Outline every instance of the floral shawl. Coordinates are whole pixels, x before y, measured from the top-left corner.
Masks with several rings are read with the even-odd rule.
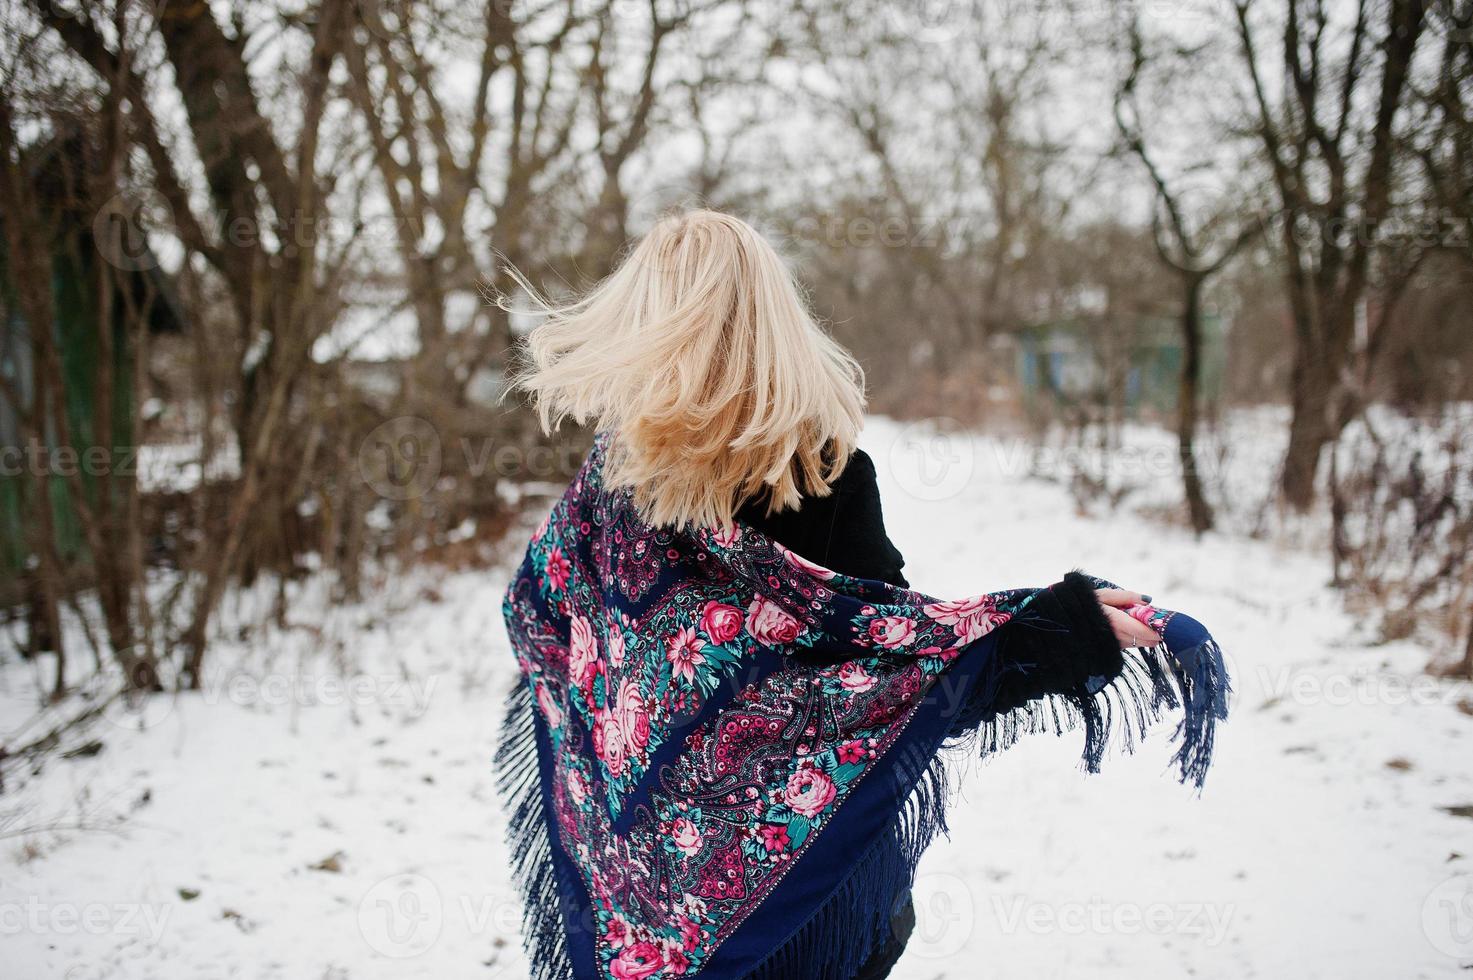
[[[1182,709],[1177,759],[1182,779],[1201,784],[1210,758],[1214,723],[1225,717],[1228,683],[1219,650],[1199,623],[1147,605],[1130,610],[1164,637],[1156,649],[1130,651],[1104,676],[1003,709],[996,694],[1010,664],[1000,639],[1021,629],[1039,589],[1015,589],[950,601],[820,568],[748,527],[720,532],[650,527],[639,518],[628,493],[604,489],[600,473],[609,438],[604,434],[534,537],[503,606],[522,680],[513,691],[498,758],[499,783],[509,809],[511,853],[525,902],[525,939],[536,978],[850,977],[872,950],[928,841],[945,826],[944,747],[966,736],[986,753],[1005,747],[1023,732],[1085,728],[1085,767],[1095,769],[1113,732],[1128,746],[1166,709]]]

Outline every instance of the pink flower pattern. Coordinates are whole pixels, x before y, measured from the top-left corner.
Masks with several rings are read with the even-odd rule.
[[[563,591],[571,573],[571,565],[563,555],[559,547],[554,547],[549,553],[544,574],[549,590],[555,593]]]
[[[915,620],[905,616],[885,616],[876,618],[869,624],[869,636],[879,645],[887,649],[897,649],[912,643],[915,638]]]
[[[845,690],[855,693],[863,693],[873,688],[876,682],[876,678],[868,673],[863,664],[857,661],[850,661],[840,665],[839,671],[840,682]]]
[[[815,817],[834,801],[837,793],[833,780],[823,771],[811,766],[801,768],[789,777],[784,795],[784,801],[799,815],[809,818]]]
[[[670,639],[666,655],[673,669],[673,676],[691,683],[695,682],[697,670],[706,661],[700,651],[704,645],[694,629],[684,626]]]
[[[986,595],[960,600],[937,602],[925,605],[922,612],[937,622],[953,626],[956,637],[964,643],[979,639],[993,628],[1009,619],[1009,614],[998,609],[992,596]]]
[[[746,626],[749,633],[761,643],[771,646],[793,643],[803,629],[796,619],[771,600],[759,595],[752,599],[748,609]]]
[[[738,636],[743,626],[743,612],[738,607],[712,600],[706,603],[702,610],[700,628],[707,636],[710,643],[717,645],[727,643]]]

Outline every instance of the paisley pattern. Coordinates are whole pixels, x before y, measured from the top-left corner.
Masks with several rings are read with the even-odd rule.
[[[1025,608],[1034,590],[993,593],[958,601],[937,601],[916,592],[846,577],[812,564],[756,532],[654,529],[640,521],[627,493],[605,490],[600,481],[604,436],[533,539],[504,605],[510,637],[550,746],[550,806],[562,848],[580,874],[592,906],[595,954],[600,974],[620,980],[693,975],[801,857],[807,845],[830,828],[854,788],[885,756],[930,688],[958,654]]]

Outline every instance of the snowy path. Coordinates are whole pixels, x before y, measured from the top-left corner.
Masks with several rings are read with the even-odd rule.
[[[1473,806],[1473,718],[1456,706],[1473,691],[1419,678],[1426,652],[1409,645],[1366,647],[1325,583],[1323,561],[1261,542],[1191,537],[1129,517],[1106,522],[1078,515],[1062,488],[1016,476],[1016,459],[1001,442],[952,443],[950,470],[919,470],[913,439],[878,419],[865,439],[881,473],[888,523],[916,587],[944,595],[1052,581],[1075,564],[1143,591],[1210,624],[1232,656],[1239,693],[1203,798],[1195,799],[1166,775],[1164,737],[1090,778],[1077,772],[1078,737],[1035,739],[969,773],[953,812],[953,836],[926,855],[916,887],[920,924],[896,978],[1288,977],[1369,978],[1453,977],[1473,962],[1473,821],[1442,809]],[[500,574],[457,574],[397,583],[367,608],[335,608],[320,628],[291,630],[250,646],[221,646],[216,662],[241,668],[206,694],[153,705],[143,719],[123,714],[98,728],[106,747],[97,756],[52,761],[42,775],[0,799],[0,974],[7,978],[362,980],[366,978],[509,978],[525,976],[489,764],[502,692],[512,672],[499,621]],[[0,675],[0,729],[18,722],[27,677],[14,669]],[[296,609],[326,604],[309,584]],[[355,687],[337,685],[346,663],[358,676]]]

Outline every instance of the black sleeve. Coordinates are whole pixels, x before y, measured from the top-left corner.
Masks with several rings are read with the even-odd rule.
[[[1122,673],[1125,657],[1087,576],[1072,571],[1060,582],[1039,593],[1024,610],[1000,628],[994,666],[975,680],[951,719],[951,735],[963,736],[980,725],[1048,696],[1061,696],[1080,704]]]
[[[1123,653],[1088,576],[1072,571],[1063,580],[1042,592],[1016,617],[1002,628],[998,650],[1002,671],[990,709],[991,714],[1001,714],[1048,695],[1092,692],[1119,675],[1124,666]]]
[[[834,508],[824,546],[825,558],[819,562],[845,574],[884,581],[902,587],[909,585],[902,573],[904,558],[886,534],[876,471],[872,459],[862,450],[856,450],[839,479],[833,484]]]

